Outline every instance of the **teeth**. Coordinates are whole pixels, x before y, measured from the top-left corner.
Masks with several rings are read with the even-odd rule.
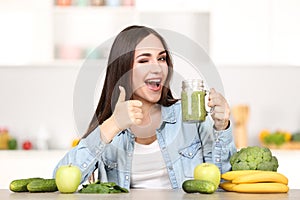
[[[146,80],[146,83],[154,83],[158,84],[162,81],[159,79],[152,79],[150,80]]]

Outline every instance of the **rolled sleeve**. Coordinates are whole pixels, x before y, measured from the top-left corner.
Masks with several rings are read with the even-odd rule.
[[[98,128],[92,132],[85,138],[81,140],[77,146],[72,149],[61,159],[57,165],[54,170],[53,175],[55,177],[56,170],[57,170],[59,166],[72,164],[79,167],[82,173],[82,178],[81,183],[82,183],[87,180],[87,179],[92,173],[95,169],[96,168],[96,164],[104,150],[105,146],[105,144],[100,138],[100,129]]]

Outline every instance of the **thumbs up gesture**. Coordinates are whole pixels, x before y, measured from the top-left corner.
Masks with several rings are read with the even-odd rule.
[[[143,116],[142,109],[142,102],[138,100],[131,100],[125,101],[125,98],[126,94],[125,89],[121,86],[119,86],[120,92],[120,94],[113,113],[112,116],[116,125],[120,131],[130,127],[132,125],[136,125],[141,124]]]

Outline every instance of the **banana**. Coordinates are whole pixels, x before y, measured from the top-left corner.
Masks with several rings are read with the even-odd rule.
[[[234,191],[233,188],[233,187],[237,185],[238,184],[233,184],[232,182],[228,181],[226,182],[224,182],[220,184],[220,187],[225,190],[228,191]]]
[[[225,173],[224,172],[221,176],[222,179],[230,181],[240,176],[245,175],[257,173],[262,171],[258,170],[238,170],[236,171],[229,171]]]
[[[241,175],[237,177],[235,177],[232,181],[232,183],[238,184],[241,183],[253,183],[268,182],[281,183],[287,185],[288,183],[288,179],[282,174],[277,172],[269,171],[259,171],[261,172],[244,175]]]
[[[282,183],[244,183],[242,184],[237,184],[232,187],[232,191],[238,192],[249,193],[285,193],[289,191],[289,187],[286,185]]]

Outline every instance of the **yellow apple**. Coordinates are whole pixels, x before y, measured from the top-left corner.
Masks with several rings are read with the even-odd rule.
[[[221,173],[219,169],[215,164],[209,163],[204,163],[197,165],[194,169],[194,179],[199,180],[205,180],[213,182],[215,185],[217,189],[220,183],[221,177]]]
[[[76,166],[69,164],[71,165],[68,165],[60,166],[57,170],[55,178],[56,184],[58,188],[58,190],[62,193],[73,193],[77,190],[80,183],[82,174],[80,169]]]

